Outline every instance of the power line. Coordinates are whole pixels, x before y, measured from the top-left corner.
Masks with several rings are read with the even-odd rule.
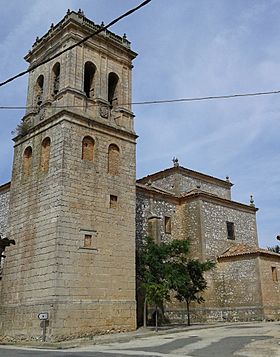
[[[85,42],[92,37],[104,31],[122,19],[130,15],[149,3],[152,0],[146,0],[136,7],[131,9],[117,18],[115,19],[105,26],[102,26],[102,27],[91,34],[85,37],[81,40],[75,44],[70,46],[56,54],[43,61],[38,63],[31,66],[26,70],[14,76],[9,78],[3,82],[0,83],[0,87],[32,71],[40,66],[49,62],[63,54],[68,51],[76,47]]]
[[[280,90],[275,90],[271,91],[254,92],[248,93],[240,93],[224,95],[213,96],[195,97],[184,98],[174,99],[154,100],[148,101],[140,101],[136,102],[122,103],[118,104],[119,107],[123,106],[138,105],[146,105],[161,104],[176,103],[183,102],[206,101],[212,100],[231,99],[243,97],[251,97],[269,95],[280,94]],[[12,110],[33,109],[38,109],[38,106],[0,106],[0,110]],[[58,105],[60,106],[53,105],[52,108],[62,109],[67,108],[87,108],[96,106],[101,104],[97,104],[81,105],[66,105],[68,106]]]

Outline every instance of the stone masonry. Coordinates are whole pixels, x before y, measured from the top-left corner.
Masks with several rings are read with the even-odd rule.
[[[135,276],[135,141],[136,137],[133,127],[133,115],[129,105],[120,106],[131,101],[131,63],[136,55],[130,48],[129,41],[107,31],[30,72],[27,100],[28,109],[22,123],[22,129],[15,139],[14,164],[10,192],[10,207],[9,234],[16,240],[16,246],[10,250],[5,264],[2,283],[0,330],[2,335],[7,335],[15,338],[36,339],[40,338],[42,331],[37,315],[41,312],[48,313],[47,340],[56,340],[114,330],[132,330],[136,327]],[[32,65],[77,42],[100,27],[86,18],[82,12],[68,12],[62,21],[34,44],[26,59]]]
[[[176,165],[173,167],[137,180],[137,202],[136,237],[139,245],[143,237],[149,235],[159,242],[171,239],[187,239],[190,243],[190,256],[195,259],[205,260],[209,259],[217,262],[215,270],[207,273],[208,288],[204,294],[205,302],[200,305],[192,305],[192,320],[203,321],[209,320],[228,321],[265,319],[280,319],[280,306],[279,283],[278,279],[280,256],[258,248],[258,241],[256,223],[256,209],[253,202],[247,205],[232,201],[230,190],[232,185],[228,179],[224,181]],[[173,302],[167,305],[165,310],[171,321],[180,321],[185,320],[186,305]],[[171,229],[167,232],[165,227],[166,217],[171,221]],[[158,229],[149,230],[150,222],[157,225]]]
[[[179,166],[178,160],[174,159],[174,167],[150,175],[136,181],[134,116],[131,110],[131,82],[132,62],[136,55],[132,50],[126,36],[121,37],[107,30],[29,72],[27,99],[27,111],[19,125],[14,142],[14,162],[11,182],[0,186],[0,235],[15,239],[16,245],[9,248],[4,264],[0,284],[0,337],[19,339],[41,339],[43,330],[37,315],[42,312],[48,314],[46,338],[49,342],[111,331],[134,330],[136,325],[135,251],[145,235],[151,236],[158,244],[174,239],[187,239],[190,244],[190,257],[202,260],[211,259],[217,262],[216,268],[207,274],[208,288],[204,295],[206,303],[192,306],[192,321],[230,321],[280,318],[280,255],[258,248],[255,203],[243,204],[231,200],[231,183],[228,178],[223,180]],[[51,57],[67,47],[76,44],[83,38],[102,27],[89,20],[80,9],[78,12],[68,11],[65,17],[42,37],[38,38],[25,58],[31,66]],[[166,312],[171,321],[185,321],[186,305],[173,302],[166,306]],[[138,302],[138,313],[143,310]]]

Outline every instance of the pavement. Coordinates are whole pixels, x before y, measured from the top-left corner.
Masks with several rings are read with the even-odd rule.
[[[111,333],[100,335],[96,335],[89,337],[58,342],[27,341],[0,342],[0,347],[6,345],[29,348],[58,350],[73,349],[80,347],[86,346],[128,342],[138,339],[172,334],[176,334],[181,332],[185,332],[209,329],[220,327],[224,328],[231,327],[244,327],[251,324],[250,323],[242,322],[236,322],[230,323],[223,322],[219,323],[195,324],[188,326],[186,324],[168,325],[158,327],[158,331],[153,327],[140,328],[134,331],[127,332]],[[270,322],[266,323],[270,325]]]

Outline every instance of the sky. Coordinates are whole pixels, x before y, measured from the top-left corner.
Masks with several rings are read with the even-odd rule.
[[[120,35],[126,34],[138,56],[134,61],[133,78],[133,102],[211,96],[263,91],[280,90],[280,48],[279,44],[280,30],[280,0],[153,0],[150,4],[112,27],[111,31]],[[137,144],[137,178],[173,166],[172,159],[176,155],[181,166],[223,179],[228,175],[233,184],[232,199],[247,204],[252,194],[258,209],[257,218],[260,247],[277,245],[276,235],[280,234],[280,94],[264,96],[170,104],[134,105],[136,131],[139,136]],[[28,52],[37,36],[41,37],[49,28],[51,24],[61,20],[68,8],[76,11],[81,8],[86,16],[98,24],[107,23],[129,9],[139,4],[142,0],[0,0],[0,82],[26,69],[27,65],[23,58]],[[13,151],[12,133],[25,113],[21,110],[0,110],[0,184],[10,181]],[[0,106],[25,106],[27,84],[27,75],[0,88]]]

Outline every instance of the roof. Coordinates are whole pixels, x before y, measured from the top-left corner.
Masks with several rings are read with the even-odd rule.
[[[182,204],[182,203],[199,199],[204,201],[238,210],[248,212],[254,213],[259,210],[253,205],[249,205],[230,200],[211,193],[196,189],[194,189],[182,195],[176,195],[176,194],[158,187],[155,187],[152,182],[151,185],[149,181],[144,184],[137,181],[136,186],[136,190],[144,192],[148,195],[157,195],[162,197],[165,199],[170,199],[175,200],[175,204]]]
[[[137,180],[138,183],[145,183],[151,180],[152,181],[169,176],[173,174],[179,173],[180,174],[202,180],[203,181],[209,182],[226,188],[230,188],[233,184],[227,180],[222,180],[218,178],[208,175],[179,166],[175,166],[170,168],[169,168],[144,177]]]
[[[6,182],[8,183],[5,183],[1,185],[0,186],[0,192],[3,191],[11,189],[10,188],[11,182]]]
[[[55,36],[61,36],[61,30],[65,27],[70,23],[75,24],[82,28],[90,34],[100,30],[99,38],[103,38],[110,39],[111,42],[123,47],[133,55],[135,58],[137,54],[130,49],[130,43],[127,38],[126,35],[120,36],[112,32],[107,29],[103,30],[104,24],[99,25],[94,23],[94,22],[86,17],[81,9],[77,12],[68,10],[67,13],[60,22],[55,25],[51,24],[50,28],[47,33],[40,38],[38,36],[32,47],[32,48],[29,52],[24,58],[29,62],[31,62],[32,53],[35,53],[42,45],[44,46],[45,41],[49,41],[51,39]]]
[[[245,256],[252,255],[267,255],[275,258],[279,258],[280,260],[280,254],[275,253],[270,251],[266,249],[264,249],[254,246],[247,245],[245,244],[237,243],[232,246],[219,256],[216,258],[221,259],[235,257]]]

